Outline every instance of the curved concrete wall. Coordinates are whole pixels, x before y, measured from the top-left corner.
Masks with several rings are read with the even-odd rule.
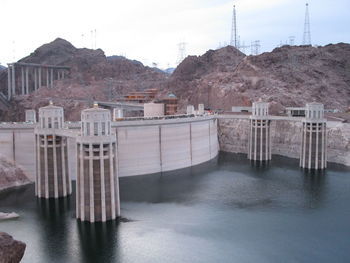
[[[117,131],[119,177],[163,172],[187,167],[199,164],[208,161],[217,156],[219,150],[217,132],[217,120],[204,118],[199,120],[189,119],[180,121],[151,123],[150,125],[142,126],[136,126],[116,127]]]
[[[119,169],[119,177],[163,172],[187,167],[199,164],[208,161],[217,156],[219,149],[217,131],[217,119],[210,117],[198,117],[191,118],[160,120],[124,121],[112,123],[112,127],[116,129],[117,137],[117,158]],[[0,126],[0,154],[7,158],[16,162],[24,171],[31,180],[35,181],[36,166],[35,147],[34,124],[20,124],[16,125],[8,124],[4,124]],[[69,169],[72,179],[76,179],[76,141],[73,135],[81,129],[77,126],[72,126],[68,141],[68,153]]]

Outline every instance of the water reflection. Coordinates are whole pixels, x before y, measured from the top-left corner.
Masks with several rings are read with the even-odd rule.
[[[304,190],[307,194],[306,201],[305,199],[305,204],[310,208],[317,208],[321,206],[322,206],[322,202],[326,199],[327,179],[327,174],[325,170],[312,170],[302,169],[303,185]]]
[[[65,260],[66,251],[69,250],[70,240],[70,227],[69,221],[70,217],[66,215],[70,212],[71,205],[71,201],[69,197],[64,198],[54,199],[36,198],[37,210],[37,222],[40,227],[38,233],[41,237],[43,248],[46,252],[43,256],[45,257],[46,262],[54,262],[58,259]]]
[[[121,201],[157,203],[163,202],[185,202],[191,199],[195,193],[199,190],[201,186],[200,181],[208,174],[216,169],[217,169],[217,157],[215,159],[204,164],[189,168],[163,173],[130,177],[126,178],[121,178],[120,183],[120,187]]]
[[[70,197],[66,197],[64,198],[60,198],[56,199],[50,198],[51,199],[37,198],[36,200],[38,211],[40,214],[40,218],[43,219],[47,220],[53,224],[54,224],[61,220],[64,216],[63,217],[64,214],[69,212],[70,210],[71,205],[71,201]]]
[[[82,262],[102,262],[106,263],[111,262],[118,262],[120,254],[118,244],[118,221],[110,221],[103,223],[92,223],[77,221],[77,225],[79,241],[81,252],[82,258]]]

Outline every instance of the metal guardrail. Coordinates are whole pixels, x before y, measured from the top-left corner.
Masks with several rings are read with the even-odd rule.
[[[171,115],[152,117],[128,117],[118,118],[113,121],[131,121],[148,120],[163,120],[174,119],[189,118],[197,116],[206,116],[204,115],[196,115],[192,114],[190,115],[184,114],[180,114],[182,115]]]

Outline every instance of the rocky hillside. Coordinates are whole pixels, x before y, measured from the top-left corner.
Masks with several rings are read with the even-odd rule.
[[[21,169],[3,157],[0,156],[0,191],[9,188],[17,186],[24,185],[30,183],[30,181]]]
[[[327,108],[344,110],[350,106],[350,45],[341,43],[322,47],[300,46],[285,46],[257,56],[246,56],[231,45],[217,50],[210,50],[201,56],[189,56],[179,65],[171,75],[154,68],[145,67],[140,62],[119,56],[106,57],[102,50],[80,49],[75,47],[67,41],[59,38],[54,41],[40,47],[27,57],[19,61],[24,62],[71,66],[70,78],[54,82],[54,90],[43,87],[34,93],[24,96],[18,96],[12,103],[11,111],[0,111],[0,119],[4,121],[24,120],[24,108],[37,108],[47,104],[49,100],[53,98],[54,103],[66,107],[66,120],[79,120],[80,110],[86,107],[94,100],[115,100],[130,91],[158,88],[163,96],[171,91],[179,97],[180,109],[184,110],[188,104],[204,103],[207,108],[230,110],[232,106],[247,105],[259,98],[271,102],[271,112],[276,113],[282,110],[284,106],[301,106],[313,100],[323,102]],[[5,87],[2,82],[6,82],[8,77],[0,75],[0,87]]]
[[[299,106],[314,100],[323,102],[327,108],[334,108],[345,110],[350,104],[350,45],[341,43],[334,45],[329,45],[322,47],[300,46],[285,46],[257,56],[245,56],[232,47],[226,47],[215,51],[211,50],[199,57],[188,57],[180,64],[170,79],[170,89],[179,96],[183,104],[195,104],[203,102],[207,107],[228,110],[234,105],[248,105],[254,100],[261,98],[272,103],[272,111],[276,112],[282,109],[282,106]]]
[[[36,109],[41,106],[47,104],[51,98],[55,104],[64,106],[67,110],[67,120],[76,120],[80,119],[80,115],[79,110],[87,106],[90,103],[78,102],[75,100],[87,100],[91,102],[94,100],[114,100],[121,96],[129,91],[142,90],[149,88],[159,88],[163,87],[168,75],[164,73],[142,65],[142,63],[119,56],[106,57],[103,51],[100,49],[95,50],[83,48],[80,49],[75,47],[67,41],[59,38],[52,42],[44,45],[35,50],[32,54],[18,61],[20,62],[70,66],[71,70],[70,78],[54,82],[54,90],[45,87],[29,95],[17,97],[12,103],[12,108],[11,112],[2,113],[2,120],[23,120],[24,112],[24,108],[32,108]],[[0,87],[7,86],[2,83],[0,83]],[[5,77],[3,81],[7,81]]]

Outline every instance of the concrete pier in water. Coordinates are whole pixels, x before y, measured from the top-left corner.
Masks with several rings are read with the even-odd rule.
[[[72,189],[68,166],[68,159],[67,138],[61,134],[64,127],[64,119],[63,108],[55,106],[50,103],[50,105],[39,109],[39,124],[35,129],[36,151],[36,186],[35,188],[36,196],[40,198],[57,198],[66,196],[71,194]]]
[[[99,108],[96,103],[94,108],[83,110],[81,116],[81,135],[77,137],[77,152],[78,156],[77,171],[76,212],[76,217],[82,221],[97,222],[103,222],[115,219],[120,215],[119,186],[117,170],[117,161],[116,136],[111,129],[111,120],[110,111]]]
[[[268,109],[269,105],[267,102],[262,102],[261,100],[253,103],[252,110],[252,114],[250,117],[250,128],[248,146],[248,159],[256,161],[266,161],[271,160],[271,141],[270,122]]]
[[[305,117],[302,121],[302,142],[300,156],[300,167],[308,169],[325,169],[327,165],[327,141],[326,120],[324,117],[324,108],[323,104],[314,102],[312,103],[306,104],[305,113]]]

